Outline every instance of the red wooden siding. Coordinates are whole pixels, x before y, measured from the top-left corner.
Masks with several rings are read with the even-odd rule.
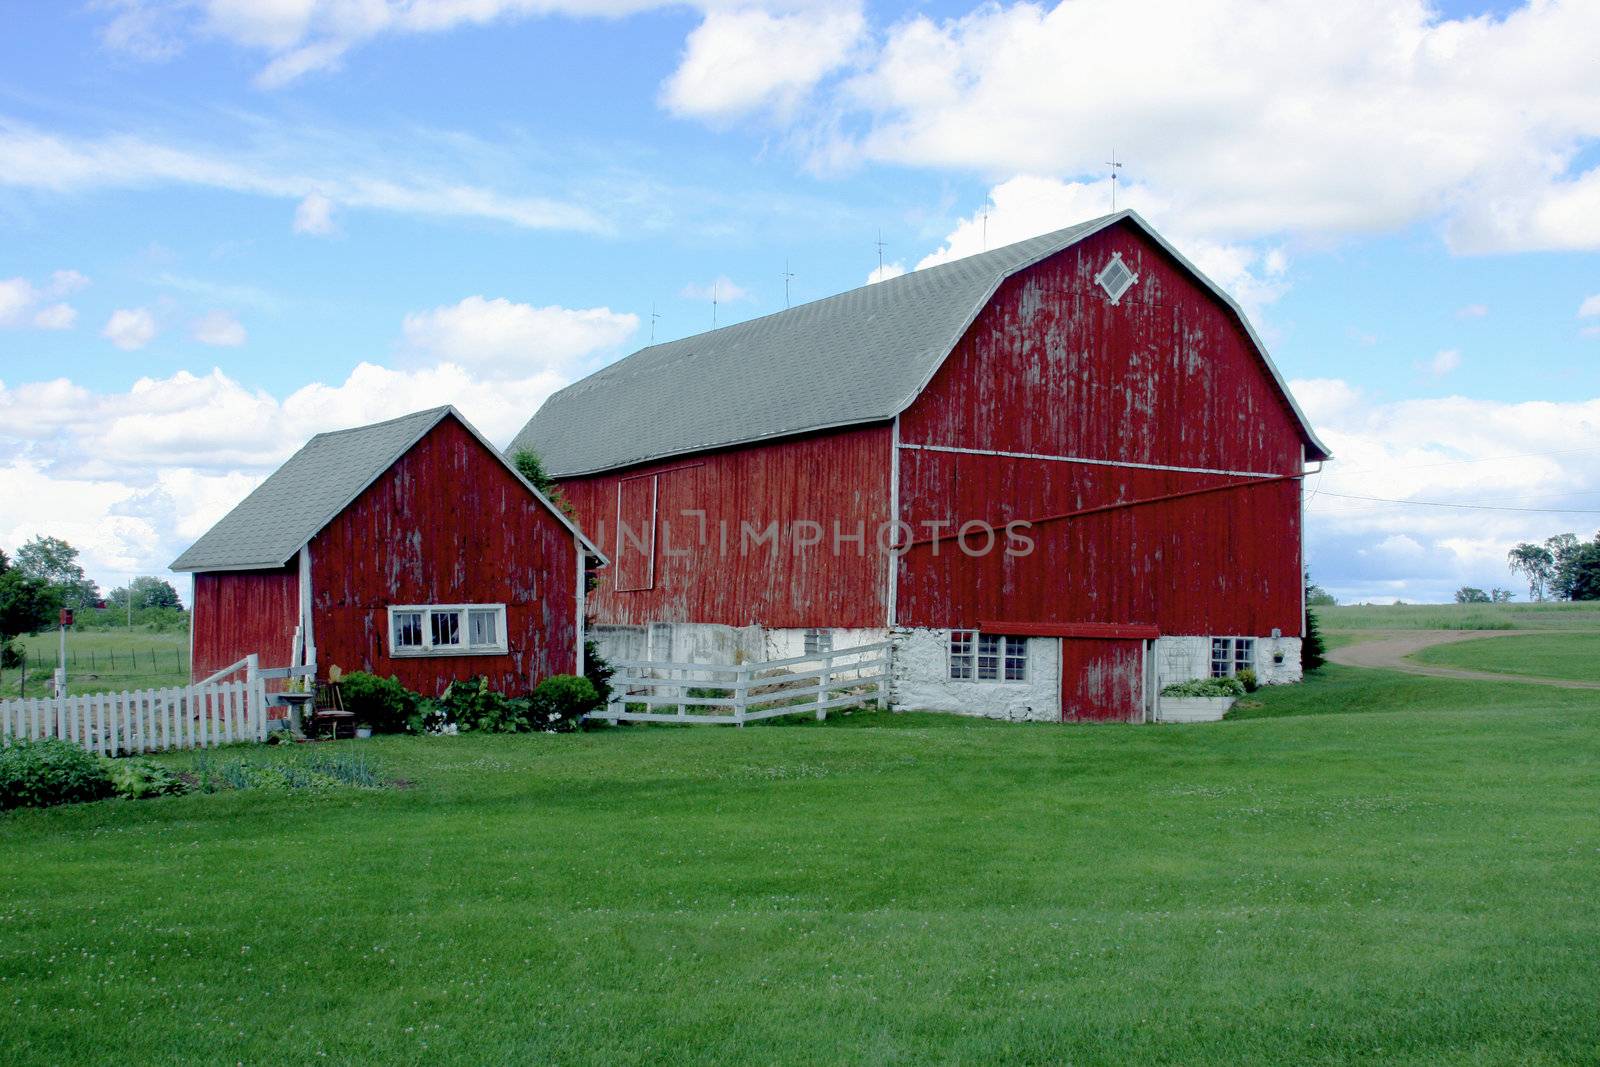
[[[297,570],[293,565],[281,569],[252,571],[197,573],[194,578],[192,679],[198,681],[254,653],[259,654],[261,666],[283,666],[289,662],[298,613]]]
[[[410,689],[435,695],[454,679],[483,673],[497,689],[519,693],[546,676],[575,671],[578,624],[576,605],[577,549],[571,534],[454,418],[447,417],[315,537],[311,545],[315,641],[321,670],[333,666],[398,676]],[[388,654],[387,609],[392,604],[506,603],[509,655],[394,658]]]
[[[1132,640],[1087,639],[1076,638],[1061,640],[1062,721],[1111,721],[1138,722],[1143,720],[1143,692],[1144,642]]]
[[[655,495],[655,537],[645,540],[649,560],[630,544],[592,597],[592,620],[599,623],[699,622],[776,627],[881,627],[886,623],[886,559],[876,551],[875,534],[889,516],[890,431],[886,424],[813,435],[665,461],[624,471],[563,480],[562,489],[576,509],[585,532],[608,552],[616,549],[619,481],[624,485],[623,507],[628,516],[648,514],[647,486]],[[841,541],[837,555],[834,548],[834,523],[844,539],[863,531],[864,541]],[[653,560],[653,588],[630,591],[648,571]],[[817,531],[794,523],[817,522],[822,542],[804,545]],[[776,523],[777,543],[763,538]]]
[[[907,443],[1283,475],[1300,470],[1301,439],[1296,421],[1234,315],[1153,243],[1125,224],[1097,235],[1007,281],[901,421],[900,440]],[[1036,526],[1031,556],[967,558],[953,542],[915,547],[901,563],[897,616],[902,625],[975,626],[980,619],[1156,625],[1167,634],[1259,634],[1300,632],[1300,485],[1291,480],[1166,501]],[[916,526],[926,520],[1007,522],[1180,493],[1242,480],[1231,476],[926,451],[901,450],[901,517]],[[1141,276],[1115,307],[1092,279],[1115,250]]]

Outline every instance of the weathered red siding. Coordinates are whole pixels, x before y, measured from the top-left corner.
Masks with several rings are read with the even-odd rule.
[[[197,573],[194,578],[192,679],[198,681],[254,653],[259,655],[261,666],[282,666],[289,662],[298,609],[297,570],[292,566],[283,569],[248,571]]]
[[[1302,437],[1291,411],[1234,315],[1154,243],[1126,223],[1097,235],[1007,281],[900,422],[903,443],[1283,475],[1299,473]],[[1037,622],[1154,623],[1166,634],[1294,634],[1300,632],[1300,485],[1291,479],[1038,525],[1029,532],[1035,549],[1023,558],[996,552],[974,560],[951,542],[914,547],[901,563],[897,618],[905,626],[974,626],[981,617]],[[1157,497],[1242,480],[1220,475],[902,449],[901,518],[910,523],[1027,520],[1124,501]],[[1117,251],[1141,278],[1114,307],[1092,278]]]
[[[456,420],[447,417],[312,539],[311,549],[315,639],[320,670],[333,666],[398,676],[408,688],[435,695],[452,680],[484,673],[495,688],[519,693],[546,676],[575,671],[577,653],[577,548],[572,535]],[[509,655],[394,658],[388,654],[387,609],[392,604],[506,603]]]
[[[886,561],[874,544],[878,530],[889,518],[890,430],[881,425],[813,435],[699,455],[561,482],[585,531],[613,559],[592,599],[592,620],[601,623],[697,622],[776,627],[880,627],[886,624]],[[619,484],[621,512],[634,537],[618,537]],[[757,541],[774,522],[779,532],[777,542]],[[821,543],[798,545],[820,531]],[[835,523],[842,538],[835,552]],[[817,530],[796,523],[819,523]]]
[[[1061,641],[1062,721],[1107,721],[1140,722],[1143,718],[1143,673],[1144,645],[1143,641],[1070,638]]]

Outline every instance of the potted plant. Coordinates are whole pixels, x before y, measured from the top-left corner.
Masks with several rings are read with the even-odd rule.
[[[355,735],[357,739],[367,739],[371,738],[373,732],[372,727],[368,724],[358,722],[355,726]]]

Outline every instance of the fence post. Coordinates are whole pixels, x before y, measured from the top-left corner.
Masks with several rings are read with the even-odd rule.
[[[259,741],[264,740],[265,708],[264,683],[259,674],[259,654],[253,653],[246,657],[246,691],[245,705],[250,733]]]
[[[888,646],[880,651],[881,665],[880,676],[877,682],[877,708],[880,712],[888,708],[888,689],[889,681],[892,676],[893,650],[892,635]]]
[[[737,665],[734,692],[734,715],[736,726],[742,729],[745,725],[748,702],[748,693],[751,674],[751,666],[747,663],[741,663]]]
[[[821,656],[821,665],[818,683],[816,719],[821,721],[826,719],[826,705],[833,658],[833,653],[829,651]]]

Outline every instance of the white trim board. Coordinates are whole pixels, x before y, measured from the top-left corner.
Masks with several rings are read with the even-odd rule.
[[[1279,478],[1287,476],[1281,473],[1274,473],[1147,463],[1073,456],[970,448],[927,444],[897,443],[897,449],[1057,462],[1148,470],[1258,478]]]

